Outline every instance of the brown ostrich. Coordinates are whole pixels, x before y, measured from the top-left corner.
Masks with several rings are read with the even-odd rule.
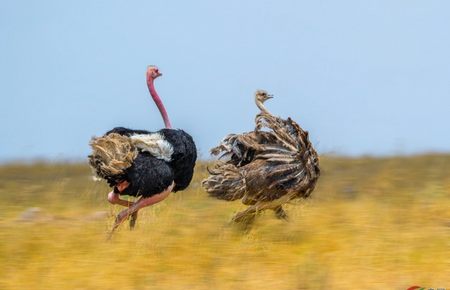
[[[279,219],[288,219],[282,205],[292,200],[309,197],[315,186],[320,174],[318,155],[309,140],[307,131],[303,130],[299,125],[290,118],[284,119],[272,115],[264,106],[264,102],[273,97],[265,91],[259,89],[255,95],[255,102],[260,111],[255,120],[256,126],[254,131],[240,134],[229,134],[218,146],[211,149],[211,154],[220,156],[219,160],[215,167],[209,170],[210,176],[201,183],[210,196],[223,200],[231,201],[241,199],[242,203],[250,206],[234,216],[233,221],[238,222],[250,222],[260,210],[272,209]]]

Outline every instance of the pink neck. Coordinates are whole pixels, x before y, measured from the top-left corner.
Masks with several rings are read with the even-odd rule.
[[[172,127],[166,110],[160,98],[155,89],[154,84],[154,79],[152,78],[147,78],[147,83],[149,91],[154,101],[160,112],[164,122],[165,126],[167,129],[171,129]]]

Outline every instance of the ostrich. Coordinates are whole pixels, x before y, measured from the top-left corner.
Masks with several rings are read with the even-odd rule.
[[[294,199],[309,197],[315,186],[320,174],[318,156],[308,137],[308,132],[304,130],[294,121],[290,117],[286,120],[272,115],[264,106],[264,102],[273,97],[265,91],[259,89],[255,94],[255,102],[260,111],[255,120],[256,126],[254,131],[241,134],[230,134],[216,147],[211,149],[212,155],[220,155],[219,161],[214,168],[208,170],[210,175],[207,179],[203,180],[202,185],[211,196],[218,199],[230,201],[241,199],[242,203],[250,206],[243,211],[236,214],[232,219],[236,222],[251,222],[259,211],[271,208],[279,219],[288,219],[282,205]]]
[[[89,157],[89,163],[98,176],[106,180],[113,189],[108,195],[108,202],[128,207],[117,215],[111,234],[126,218],[131,216],[130,223],[130,229],[134,227],[138,211],[144,207],[157,203],[165,199],[169,194],[187,188],[191,181],[197,156],[195,143],[190,135],[181,129],[173,129],[164,106],[154,86],[154,80],[162,75],[156,66],[148,66],[146,74],[147,84],[151,95],[163,118],[165,128],[155,132],[143,130],[134,130],[121,127],[117,127],[107,132],[104,136],[92,138],[90,144],[93,151]],[[132,203],[119,197],[125,195],[140,197],[137,201]]]

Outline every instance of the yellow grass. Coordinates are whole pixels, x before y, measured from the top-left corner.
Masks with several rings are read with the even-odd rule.
[[[231,217],[244,207],[237,202],[229,203],[209,198],[199,185],[206,173],[204,164],[198,164],[195,178],[189,190],[173,194],[160,204],[143,210],[140,214],[136,230],[130,232],[126,224],[122,225],[111,241],[106,241],[106,234],[120,208],[106,203],[107,185],[92,181],[88,166],[59,164],[6,165],[0,168],[0,289],[269,289],[403,289],[415,285],[426,287],[450,287],[450,155],[429,155],[416,157],[375,159],[368,158],[350,159],[324,156],[321,160],[323,174],[310,200],[287,206],[290,222],[277,221],[272,212],[262,213],[249,233],[229,224]],[[20,216],[29,207],[38,207],[42,210],[29,219]],[[101,211],[106,211],[108,216],[102,217]]]

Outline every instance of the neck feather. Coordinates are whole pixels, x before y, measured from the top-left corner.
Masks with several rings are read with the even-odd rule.
[[[257,98],[255,98],[255,102],[257,106],[261,111],[261,112],[268,113],[268,111],[265,107],[262,101]]]
[[[148,88],[151,95],[162,116],[165,126],[165,128],[170,129],[172,128],[167,112],[158,94],[155,89],[154,84],[154,80],[148,77],[147,82]]]

